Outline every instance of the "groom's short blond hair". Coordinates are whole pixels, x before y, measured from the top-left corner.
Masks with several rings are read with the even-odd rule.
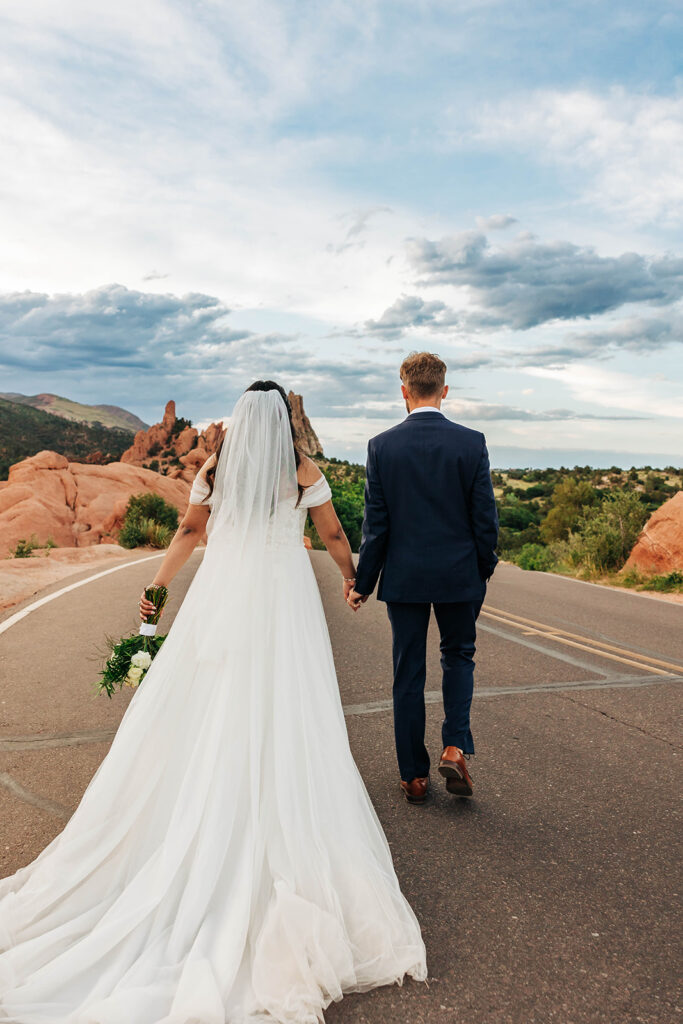
[[[409,393],[417,398],[426,398],[440,393],[445,385],[445,378],[447,367],[437,354],[427,352],[412,352],[402,363],[400,369],[400,378]]]

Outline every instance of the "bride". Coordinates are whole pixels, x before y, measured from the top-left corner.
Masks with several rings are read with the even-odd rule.
[[[206,551],[164,644],[126,710],[112,744],[65,828],[33,862],[0,882],[0,1021],[25,1024],[308,1024],[324,1021],[322,1010],[345,994],[427,975],[425,949],[417,919],[399,887],[386,839],[350,751],[328,633],[316,581],[302,539],[308,511],[349,586],[354,569],[349,545],[332,506],[329,485],[314,463],[295,451],[288,398],[278,384],[258,380],[237,401],[224,444],[201,470],[190,494],[192,502],[154,582],[166,586],[207,528]]]

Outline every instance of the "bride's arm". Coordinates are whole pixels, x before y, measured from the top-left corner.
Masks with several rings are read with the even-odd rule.
[[[152,584],[158,584],[168,587],[171,581],[186,562],[199,541],[205,532],[210,510],[206,505],[190,504],[172,540]]]
[[[355,568],[350,545],[342,526],[335,511],[332,501],[330,500],[321,505],[309,508],[309,513],[321,540],[341,571],[343,577],[347,579],[355,579]]]
[[[168,548],[165,556],[151,584],[168,587],[175,576],[185,563],[205,532],[210,510],[206,505],[190,504]],[[144,598],[144,591],[140,603],[140,618],[143,620],[154,610],[154,606]]]
[[[192,502],[195,486],[194,483],[187,509],[171,542],[152,584],[168,587],[175,576],[185,563],[205,532],[211,509],[205,502],[196,503]],[[147,600],[143,591],[140,601],[140,618],[144,621],[154,610],[153,604]],[[217,455],[213,454],[206,461],[197,474],[197,479],[207,484],[206,475],[208,468],[215,463]]]

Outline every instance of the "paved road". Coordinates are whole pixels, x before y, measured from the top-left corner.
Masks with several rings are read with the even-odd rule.
[[[681,1019],[675,1007],[678,889],[675,804],[679,790],[680,685],[683,680],[683,609],[678,605],[500,565],[492,581],[480,619],[472,726],[477,754],[470,762],[477,797],[470,802],[448,796],[437,778],[433,800],[423,808],[407,805],[398,792],[392,732],[389,633],[383,605],[371,600],[355,618],[340,601],[336,570],[324,552],[311,554],[327,611],[352,748],[388,837],[402,884],[422,924],[428,951],[429,987],[412,982],[345,999],[327,1011],[327,1024],[632,1024],[667,1024]],[[5,875],[32,859],[62,827],[104,754],[130,695],[122,694],[112,701],[90,695],[104,630],[118,635],[135,626],[135,603],[154,561],[117,571],[62,595],[0,632],[0,814],[3,821],[0,872]],[[433,757],[440,753],[439,667],[436,638],[431,646],[428,681],[428,737]],[[197,552],[177,580],[167,614],[169,623],[203,553]]]

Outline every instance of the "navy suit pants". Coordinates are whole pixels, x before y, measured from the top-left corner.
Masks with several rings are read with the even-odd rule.
[[[393,697],[395,737],[400,777],[405,781],[429,775],[430,759],[425,744],[425,714],[426,648],[428,628],[432,604],[387,602],[387,609],[392,629],[394,674]],[[474,753],[474,745],[470,727],[470,709],[473,692],[476,622],[483,600],[448,603],[433,603],[434,611],[440,634],[443,703],[445,716],[442,727],[442,746],[456,745],[466,753]]]

